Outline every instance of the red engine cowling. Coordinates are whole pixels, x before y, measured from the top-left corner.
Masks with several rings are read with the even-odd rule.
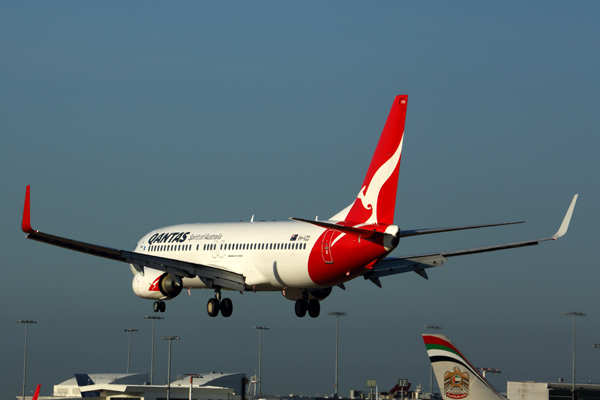
[[[174,298],[180,294],[182,290],[182,286],[178,285],[170,275],[161,271],[145,268],[143,275],[139,272],[134,275],[132,286],[134,293],[138,296],[142,298],[158,300],[168,300]]]

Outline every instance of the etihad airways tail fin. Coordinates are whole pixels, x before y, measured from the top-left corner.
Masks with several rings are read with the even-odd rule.
[[[477,370],[448,339],[444,335],[426,334],[422,334],[425,344],[433,369],[435,375],[444,400],[507,400],[500,393],[493,388]]]
[[[407,95],[399,95],[395,98],[365,178],[360,190],[354,203],[336,215],[330,220],[346,221],[359,224],[382,224],[393,225],[400,163],[401,159],[403,139],[407,106]]]

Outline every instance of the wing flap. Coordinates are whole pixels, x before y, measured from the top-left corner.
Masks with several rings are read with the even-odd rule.
[[[384,235],[385,233],[377,231],[376,229],[371,229],[359,228],[337,224],[336,221],[318,221],[308,220],[300,218],[292,217],[290,220],[302,222],[307,223],[321,227],[327,229],[331,229],[357,236],[364,236],[365,239],[375,238]]]

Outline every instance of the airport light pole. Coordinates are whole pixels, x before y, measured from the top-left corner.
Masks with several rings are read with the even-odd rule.
[[[22,396],[22,400],[25,400],[26,377],[26,370],[27,348],[27,332],[28,324],[34,323],[38,323],[36,321],[32,320],[18,320],[17,323],[21,323],[25,324],[25,336],[24,357],[24,362],[23,377]]]
[[[154,326],[155,320],[161,319],[160,320],[164,319],[165,318],[161,316],[157,316],[151,315],[153,316],[145,316],[144,319],[147,319],[152,320],[152,339],[151,360],[150,381],[150,385],[153,385],[153,376],[154,356]]]
[[[138,332],[138,330],[136,329],[125,329],[124,332],[128,332],[129,333],[128,348],[127,364],[127,368],[126,372],[129,373],[130,371],[130,358],[131,340],[131,334],[134,332]]]
[[[173,340],[177,340],[181,339],[177,336],[166,336],[161,339],[170,341],[169,342],[168,363],[168,367],[167,386],[167,400],[170,400],[170,386],[171,366],[171,352],[172,342]]]
[[[338,398],[338,353],[339,331],[339,317],[341,316],[345,316],[348,314],[344,312],[339,312],[335,311],[337,312],[329,312],[328,315],[332,315],[336,317],[336,341],[335,364],[335,375],[334,394],[334,398]]]
[[[424,327],[430,330],[430,334],[433,334],[433,331],[436,330],[440,330],[444,328],[442,326],[432,325],[427,325]],[[430,393],[433,393],[432,385],[433,385],[432,375],[433,373],[433,368],[431,364],[430,365]]]
[[[259,396],[262,395],[262,383],[261,368],[261,364],[262,342],[262,331],[264,330],[268,330],[271,328],[264,326],[253,326],[253,328],[259,330],[259,361],[258,378],[258,382]]]
[[[573,316],[573,354],[572,377],[572,400],[575,400],[575,387],[576,365],[576,327],[576,316],[586,316],[586,314],[582,312],[570,311],[562,313],[567,316]]]

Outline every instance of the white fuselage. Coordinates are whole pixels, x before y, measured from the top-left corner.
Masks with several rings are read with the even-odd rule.
[[[142,253],[204,265],[243,275],[247,286],[260,290],[280,290],[287,287],[318,288],[319,286],[311,280],[308,270],[308,261],[310,253],[318,239],[325,229],[309,224],[292,221],[270,222],[204,223],[176,225],[158,229],[148,233],[138,242],[135,251]],[[183,279],[183,288],[206,288],[205,284],[199,277]]]

